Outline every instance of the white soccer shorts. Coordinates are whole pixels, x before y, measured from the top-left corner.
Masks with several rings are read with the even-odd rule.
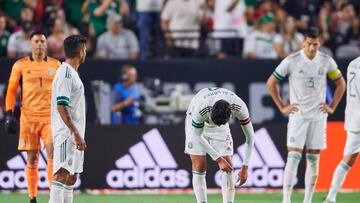
[[[70,174],[71,175],[78,174],[83,172],[84,152],[85,151],[80,151],[75,148],[75,146],[72,141],[73,137],[71,136],[65,139],[60,139],[62,138],[56,139],[56,138],[53,140],[54,144],[54,148],[53,171],[54,175],[60,168],[63,168],[67,170]]]
[[[347,136],[346,143],[344,149],[344,155],[349,155],[353,154],[360,153],[360,132],[353,132],[347,131]]]
[[[303,149],[306,145],[306,149],[315,150],[322,150],[327,148],[326,140],[326,136],[327,118],[315,121],[305,121],[290,119],[288,123],[287,140],[287,146],[297,148]]]
[[[206,151],[203,148],[200,139],[199,135],[197,135],[196,136],[194,127],[192,127],[192,121],[190,117],[187,117],[185,123],[185,137],[186,135],[185,144],[185,148],[184,152],[187,154],[192,155],[206,155]],[[231,134],[226,140],[219,140],[208,137],[205,136],[206,139],[211,146],[222,156],[229,156],[233,155],[233,142]],[[223,132],[226,133],[226,131]],[[204,128],[206,127],[205,125]]]

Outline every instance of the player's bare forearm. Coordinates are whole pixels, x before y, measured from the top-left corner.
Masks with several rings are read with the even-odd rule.
[[[345,92],[346,88],[346,83],[343,77],[341,77],[341,78],[335,81],[334,82],[336,86],[336,88],[334,94],[332,103],[329,106],[335,111],[339,103]]]
[[[68,109],[69,107],[65,105],[57,105],[57,109],[62,119],[66,126],[70,129],[72,133],[77,134],[78,134],[78,130],[77,129],[73,123],[70,115],[69,109]]]
[[[267,83],[267,87],[270,94],[273,100],[280,111],[281,111],[284,106],[285,106],[283,102],[280,97],[279,91],[277,86],[278,82],[276,78],[272,75],[271,75],[268,80]]]

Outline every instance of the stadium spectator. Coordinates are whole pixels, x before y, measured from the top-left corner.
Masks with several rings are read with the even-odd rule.
[[[7,55],[7,46],[10,35],[10,34],[6,29],[6,18],[5,16],[0,14],[0,58],[6,57]]]
[[[27,54],[31,53],[30,40],[30,36],[33,29],[33,11],[29,8],[24,8],[21,12],[21,18],[22,18],[20,30],[14,33],[10,36],[7,48],[7,53],[8,57],[12,58],[21,57]]]
[[[349,3],[345,3],[341,5],[339,10],[331,14],[329,32],[329,39],[326,44],[334,53],[336,48],[344,44],[350,44],[353,40],[356,45],[356,41],[359,36],[359,20],[355,12],[353,5]]]
[[[225,58],[231,55],[240,55],[243,47],[243,42],[245,37],[248,33],[248,26],[246,16],[246,12],[252,7],[247,7],[246,2],[241,0],[226,0],[222,1],[215,1],[214,27],[214,31],[213,35],[216,39],[220,39],[221,43],[221,47],[220,51],[217,55],[218,58]]]
[[[139,54],[139,48],[137,39],[134,33],[130,30],[124,28],[121,16],[117,14],[112,14],[108,16],[107,23],[108,31],[104,33],[99,37],[97,42],[96,57],[103,59],[131,59],[133,60],[138,58]]]
[[[131,65],[123,65],[120,70],[119,82],[114,85],[112,92],[112,105],[111,109],[112,115],[112,124],[140,124],[140,118],[141,114],[139,109],[138,109],[140,97],[140,93],[138,89],[136,84],[137,80],[137,71],[135,67]]]
[[[305,31],[308,27],[315,26],[317,26],[318,13],[320,12],[322,4],[322,0],[288,0],[283,4],[283,8],[287,13],[288,14],[292,16],[296,19],[296,24],[297,28],[301,31]]]
[[[204,12],[199,3],[195,0],[169,0],[166,4],[162,12],[161,17],[161,26],[165,36],[167,46],[170,48],[170,55],[177,57],[178,56],[195,56],[199,47],[200,25],[204,18]]]
[[[162,6],[163,0],[137,0],[136,4],[137,12],[137,24],[139,33],[140,49],[140,59],[144,59],[148,58],[149,54],[149,42],[151,38],[153,42],[156,42],[157,51],[160,51],[160,48],[162,39],[160,31],[160,13]]]
[[[83,0],[64,0],[64,2],[63,9],[64,9],[68,23],[75,27],[79,27],[83,25],[82,24],[84,16],[82,12],[81,13],[82,6],[84,2]]]
[[[66,37],[66,36],[63,31],[62,19],[56,19],[53,26],[51,35],[48,38],[48,49],[50,53],[50,55],[56,58],[61,59],[65,58],[65,56],[63,46],[63,42]]]
[[[274,46],[279,58],[284,58],[290,54],[301,49],[304,38],[302,34],[296,31],[295,20],[292,16],[288,16],[286,19],[285,24],[282,24],[281,29],[281,34],[277,34],[274,38]]]
[[[274,48],[274,32],[276,28],[275,19],[275,18],[271,13],[267,13],[258,19],[258,23],[260,24],[260,29],[254,31],[249,34],[245,40],[243,54],[245,58],[254,59],[274,59],[278,57],[278,56]]]
[[[80,33],[79,30],[67,22],[66,16],[64,11],[63,9],[59,9],[56,14],[56,19],[62,20],[61,21],[62,29],[66,37],[72,35],[78,35]]]
[[[9,27],[13,29],[14,28],[21,22],[21,18],[20,17],[23,9],[31,3],[31,1],[25,0],[3,0],[1,1],[0,2],[0,7],[1,9],[4,13],[7,19],[8,25]]]
[[[126,0],[86,0],[83,5],[82,9],[82,13],[85,14],[89,14],[90,35],[98,37],[99,36],[106,31],[106,24],[107,18],[110,13],[116,13],[122,15],[122,16],[127,14],[129,10],[129,8]]]

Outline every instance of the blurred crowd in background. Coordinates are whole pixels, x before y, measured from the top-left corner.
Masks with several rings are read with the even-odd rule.
[[[318,26],[322,31],[323,51],[335,57],[346,57],[359,54],[360,40],[359,30],[360,6],[360,1],[356,0],[0,0],[0,57],[18,58],[30,53],[29,36],[32,31],[40,29],[45,30],[48,34],[48,45],[49,55],[60,59],[64,57],[62,46],[63,39],[70,34],[79,33],[88,37],[88,46],[89,54],[96,58],[103,59],[136,59],[190,57],[211,57],[222,58],[235,57],[269,59],[284,58],[290,53],[301,49],[303,37],[302,33],[310,26]]]

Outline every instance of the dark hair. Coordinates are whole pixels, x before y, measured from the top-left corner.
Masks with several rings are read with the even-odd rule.
[[[31,39],[36,35],[44,35],[46,38],[46,35],[44,31],[40,30],[35,30],[37,31],[33,31],[30,36],[30,40]]]
[[[320,30],[316,27],[310,27],[305,33],[305,38],[313,38],[313,39],[321,37],[320,36]]]
[[[344,3],[340,6],[340,11],[343,11],[346,7],[351,6],[352,6],[352,4],[348,2]]]
[[[75,58],[81,50],[85,44],[87,40],[86,37],[85,37],[81,35],[71,35],[64,40],[63,45],[66,59],[67,58]]]
[[[211,118],[214,123],[215,124],[219,126],[225,124],[229,121],[231,113],[231,106],[227,101],[223,100],[219,100],[213,105],[211,113]]]

